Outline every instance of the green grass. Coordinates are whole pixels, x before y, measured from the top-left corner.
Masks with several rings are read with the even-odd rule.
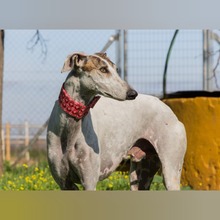
[[[58,186],[55,182],[50,173],[49,167],[46,163],[42,163],[38,166],[34,165],[29,166],[26,164],[16,166],[18,167],[13,168],[7,163],[5,163],[5,169],[4,174],[0,179],[0,190],[13,190],[17,191],[28,190],[59,190]]]
[[[42,162],[38,165],[32,165],[28,166],[27,164],[18,165],[17,167],[13,168],[8,164],[10,163],[5,163],[5,167],[4,175],[0,179],[0,190],[12,190],[16,191],[29,190],[60,190],[58,186],[51,175],[49,168],[46,162]],[[130,186],[129,185],[129,179],[128,172],[116,171],[110,176],[106,180],[100,181],[97,185],[97,190],[129,190]],[[155,175],[153,182],[151,185],[151,190],[165,190],[163,183],[162,177],[158,175]],[[182,190],[189,190],[189,187],[182,187]],[[79,188],[82,189],[82,188],[79,184]]]

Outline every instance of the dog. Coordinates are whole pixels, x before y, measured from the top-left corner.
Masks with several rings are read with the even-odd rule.
[[[180,190],[180,180],[182,168],[187,142],[185,129],[183,125],[177,118],[170,108],[156,97],[148,95],[139,94],[126,82],[121,79],[118,75],[116,65],[109,59],[105,53],[96,53],[92,55],[88,55],[83,53],[73,53],[66,58],[61,72],[70,72],[62,86],[59,97],[54,106],[49,120],[47,132],[47,150],[49,166],[53,177],[62,190],[78,190],[77,183],[82,184],[84,190],[96,190],[96,183],[106,178],[117,168],[124,158],[131,157],[130,176],[130,190],[148,190],[155,174],[161,166],[165,186],[167,190]]]

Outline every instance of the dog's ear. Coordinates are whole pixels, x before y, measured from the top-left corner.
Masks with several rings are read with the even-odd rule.
[[[79,53],[74,53],[74,54],[67,56],[67,57],[64,63],[63,68],[62,67],[61,73],[73,70],[73,69],[77,69],[82,67],[85,61],[87,56],[85,54]]]

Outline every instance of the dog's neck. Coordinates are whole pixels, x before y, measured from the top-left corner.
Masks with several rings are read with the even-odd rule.
[[[71,77],[68,76],[64,84],[64,87],[65,89],[72,99],[85,105],[88,105],[93,98],[94,98],[95,94],[92,94],[92,93],[85,90],[85,88],[82,88],[81,84],[80,83],[80,78],[77,76],[71,75]]]
[[[100,96],[93,97],[96,95],[92,92],[87,90],[81,86],[80,87],[80,82],[78,77],[75,77],[71,76],[71,78],[67,78],[61,89],[59,97],[59,102],[60,106],[63,110],[65,112],[69,115],[78,120],[79,120],[86,116],[91,108],[93,108],[97,101],[99,100]]]

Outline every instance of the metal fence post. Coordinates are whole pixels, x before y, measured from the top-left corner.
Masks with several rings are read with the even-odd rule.
[[[126,82],[127,80],[127,31],[125,30],[120,30],[119,33],[120,33],[119,35],[118,50],[117,50],[119,54],[118,55],[120,62],[120,74],[121,78],[125,80]]]
[[[119,37],[118,41],[116,45],[116,58],[117,66],[119,70],[119,74],[122,79],[124,79],[124,30],[118,30]]]
[[[126,30],[122,31],[124,32],[124,47],[123,50],[124,48],[123,54],[124,52],[124,80],[127,81],[127,31]]]
[[[211,30],[203,30],[203,90],[205,90],[209,91],[213,89],[213,81],[211,81],[211,79],[213,75],[212,69],[213,65],[213,58],[212,54],[213,48],[211,34],[212,33]]]
[[[118,69],[118,73],[121,78],[122,76],[121,61],[121,30],[116,30],[116,35],[118,35],[118,40],[116,42],[116,64]]]

